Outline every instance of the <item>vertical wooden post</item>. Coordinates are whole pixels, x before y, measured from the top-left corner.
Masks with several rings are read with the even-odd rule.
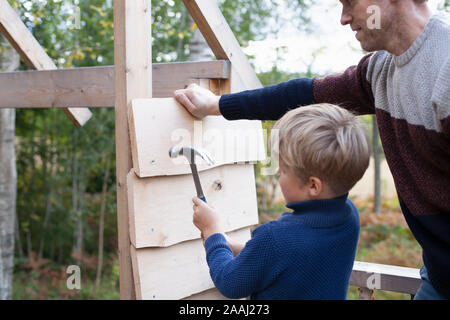
[[[126,184],[126,178],[132,166],[129,131],[128,126],[128,112],[133,98],[152,98],[151,31],[151,0],[114,0],[114,33],[115,85],[115,120],[116,154],[117,207],[118,238],[120,284],[120,299],[135,299],[130,251],[129,221],[128,210],[128,200]]]

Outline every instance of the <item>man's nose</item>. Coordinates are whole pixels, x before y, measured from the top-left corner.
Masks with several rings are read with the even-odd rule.
[[[341,16],[340,22],[342,25],[346,25],[351,23],[352,19],[352,16],[347,12],[343,10]]]

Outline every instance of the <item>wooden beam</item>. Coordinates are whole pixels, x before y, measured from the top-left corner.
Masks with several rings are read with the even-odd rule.
[[[356,261],[355,260],[350,280],[350,285],[373,290],[382,290],[405,293],[414,295],[417,291],[421,283],[421,279],[419,269],[389,265],[371,263]],[[363,289],[362,294],[368,296],[368,291]]]
[[[236,76],[238,76],[247,89],[254,89],[262,87],[261,83],[257,77],[248,60],[241,48],[231,29],[225,19],[220,9],[215,1],[207,0],[182,0],[185,5],[217,59],[223,59],[231,61],[233,68],[236,72]]]
[[[75,108],[86,107],[114,107],[115,102],[114,73],[114,66],[107,66],[103,67],[95,67],[64,69],[43,71],[24,71],[5,73],[0,73],[0,108],[62,108],[71,107]],[[213,79],[228,79],[230,75],[230,62],[225,60],[213,61],[168,63],[152,64],[153,78],[153,97],[172,97],[174,90],[182,88],[198,79],[208,78]]]
[[[87,68],[65,69],[46,71],[23,71],[7,73],[0,73],[0,108],[64,108],[68,106],[73,107],[113,107],[115,102],[114,91],[114,67],[91,67]]]
[[[0,31],[9,41],[29,67],[39,70],[50,70],[57,69],[54,63],[18,16],[14,10],[9,4],[7,0],[0,0]],[[92,114],[88,108],[79,108],[75,109],[69,108],[64,108],[63,110],[76,127],[81,127],[89,120]]]
[[[151,31],[151,0],[114,0],[114,34],[115,86],[115,123],[116,145],[116,167],[117,201],[118,240],[119,256],[120,290],[121,299],[135,299],[135,295],[130,250],[129,218],[128,213],[128,199],[126,179],[128,174],[132,167],[129,131],[128,126],[128,110],[131,105],[131,100],[135,98],[152,98]]]

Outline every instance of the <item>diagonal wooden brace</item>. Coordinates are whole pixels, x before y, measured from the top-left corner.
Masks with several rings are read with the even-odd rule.
[[[28,29],[14,10],[9,4],[7,0],[0,0],[0,31],[8,40],[29,67],[39,70],[52,70],[57,69],[57,67]],[[91,118],[92,114],[88,108],[63,108],[63,110],[76,127],[81,127]]]

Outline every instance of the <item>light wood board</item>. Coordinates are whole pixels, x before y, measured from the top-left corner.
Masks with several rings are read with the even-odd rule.
[[[186,174],[192,172],[185,156],[174,159],[170,158],[168,152],[171,146],[195,146],[207,151],[211,155],[215,162],[214,166],[207,166],[201,158],[197,156],[198,170],[201,171],[225,164],[241,162],[255,162],[265,160],[266,155],[262,127],[260,121],[241,120],[237,121],[229,121],[221,116],[207,116],[202,121],[191,116],[189,112],[172,98],[162,99],[133,99],[129,117],[130,134],[134,169],[139,177]]]
[[[133,269],[137,299],[151,300],[168,299],[182,299],[215,287],[209,273],[209,268],[206,261],[206,255],[202,240],[198,239],[180,243],[176,245],[166,248],[148,248],[136,249],[131,245],[131,252],[133,264]],[[251,235],[249,228],[244,228],[227,234],[238,241],[245,242],[249,240]]]
[[[34,70],[28,71],[6,72],[0,73],[0,108],[62,108],[71,107],[75,108],[86,107],[115,107],[114,66],[103,66],[101,67],[89,67],[38,71]],[[166,97],[173,97],[173,92],[178,89],[183,88],[191,83],[199,83],[201,79],[208,78],[217,79],[226,79],[230,77],[231,67],[229,61],[214,61],[188,62],[152,64],[153,78],[153,97],[159,98]],[[178,74],[175,80],[173,74]]]
[[[127,184],[129,195],[130,235],[131,241],[136,248],[155,246],[164,247],[183,241],[200,238],[200,232],[194,225],[192,221],[193,213],[193,205],[192,198],[197,194],[191,174],[166,177],[138,178],[132,170],[128,175]],[[258,223],[258,217],[256,191],[253,165],[247,164],[245,165],[227,165],[204,171],[199,174],[203,190],[209,205],[213,206],[221,216],[225,232],[256,224]]]
[[[128,124],[128,111],[133,98],[152,98],[152,76],[151,59],[152,55],[151,38],[151,0],[136,0],[130,1],[114,0],[114,54],[115,76],[115,121],[116,157],[117,208],[118,240],[120,282],[120,293],[121,299],[135,299],[135,294],[130,249],[128,202],[128,196],[126,184],[127,175],[132,167],[130,142]]]

